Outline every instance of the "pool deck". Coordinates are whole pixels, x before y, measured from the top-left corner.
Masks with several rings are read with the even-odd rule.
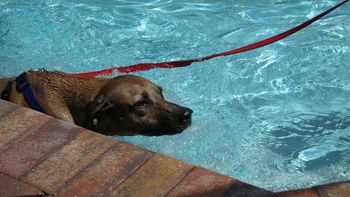
[[[161,154],[152,152],[136,146],[85,129],[34,111],[0,100],[0,196],[33,196],[37,195],[58,196],[118,196],[122,197],[135,196],[149,197],[160,196],[209,196],[217,197],[222,196],[248,196],[257,197],[261,196],[294,197],[345,197],[350,196],[350,182],[345,182],[305,189],[272,194],[273,193],[206,169],[189,164]]]

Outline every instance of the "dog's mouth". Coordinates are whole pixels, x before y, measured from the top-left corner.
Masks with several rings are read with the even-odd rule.
[[[100,128],[100,132],[108,135],[112,135],[116,134],[122,136],[133,136],[137,135],[150,136],[174,135],[181,133],[190,126],[192,122],[191,118],[188,118],[190,119],[179,121],[166,121],[154,126],[148,125],[142,125],[135,126],[132,128],[116,128],[111,131],[106,132],[101,130],[109,130],[107,129]],[[97,123],[101,119],[95,118]],[[98,124],[95,125],[98,126]]]
[[[123,136],[133,136],[137,135],[150,136],[155,136],[174,135],[179,134],[181,133],[191,125],[191,121],[188,121],[184,124],[180,124],[169,126],[171,125],[156,127],[158,128],[142,127],[134,128],[134,129],[127,131],[122,129],[117,132],[114,132],[114,134],[117,134]]]
[[[151,132],[153,133],[149,135],[151,136],[155,136],[170,135],[174,135],[182,133],[182,132],[190,126],[192,122],[191,119],[190,119],[180,124],[173,125],[166,127],[165,127],[161,129],[156,129],[155,132]]]

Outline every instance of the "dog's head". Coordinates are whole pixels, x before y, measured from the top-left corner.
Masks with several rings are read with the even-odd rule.
[[[106,134],[131,135],[135,135],[139,134],[152,136],[176,134],[181,132],[191,124],[191,120],[192,110],[169,102],[164,99],[161,88],[148,80],[141,77],[129,75],[124,75],[113,78],[107,82],[93,101],[87,106],[87,119],[89,127],[99,132]]]

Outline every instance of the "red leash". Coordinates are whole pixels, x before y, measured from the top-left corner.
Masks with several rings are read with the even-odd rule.
[[[156,68],[167,68],[184,67],[190,65],[195,62],[200,62],[208,60],[214,58],[222,56],[226,56],[248,51],[268,45],[278,41],[287,37],[297,32],[311,24],[344,4],[350,0],[344,0],[344,1],[331,8],[309,20],[289,30],[272,37],[266,39],[252,44],[225,52],[199,58],[195,59],[183,60],[166,62],[156,63],[143,63],[129,66],[117,67],[112,68],[99,71],[88,72],[84,73],[72,74],[75,76],[93,77],[100,76],[104,76],[113,74],[113,72],[118,72],[123,73],[136,72],[148,70]]]

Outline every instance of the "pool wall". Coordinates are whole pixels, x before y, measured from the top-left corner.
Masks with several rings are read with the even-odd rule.
[[[61,121],[41,113],[0,100],[0,196],[18,196],[41,195],[70,196],[176,196],[263,196],[282,196],[286,197],[299,196],[311,197],[350,196],[350,182],[346,182],[298,190],[275,193],[250,185],[212,171],[186,163],[164,155],[146,150],[142,148],[90,131],[67,122]]]

